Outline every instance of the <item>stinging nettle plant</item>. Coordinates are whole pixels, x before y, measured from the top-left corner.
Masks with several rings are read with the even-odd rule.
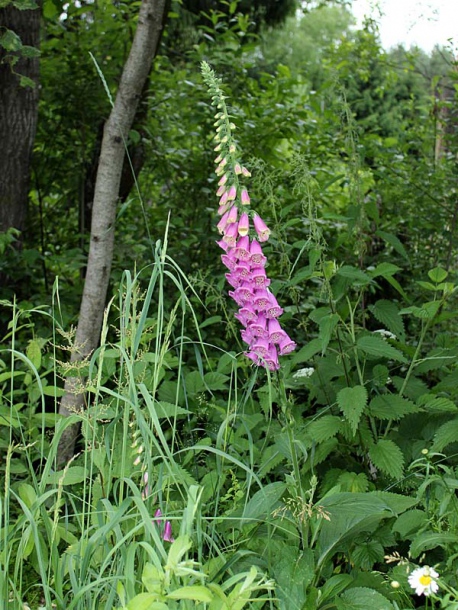
[[[215,122],[216,134],[214,139],[216,143],[215,151],[218,155],[215,160],[217,166],[215,172],[219,178],[216,194],[219,198],[218,215],[222,217],[216,226],[223,238],[217,242],[224,252],[221,258],[223,263],[229,270],[225,277],[233,289],[229,294],[240,308],[235,316],[244,327],[241,332],[242,340],[249,345],[245,355],[257,365],[265,367],[272,371],[280,369],[278,356],[290,353],[296,348],[296,344],[281,327],[278,319],[284,311],[269,288],[271,282],[266,273],[265,267],[267,260],[259,243],[268,241],[271,231],[261,217],[252,209],[251,200],[246,187],[242,186],[242,179],[250,177],[250,173],[240,162],[232,132],[235,128],[230,116],[219,80],[206,62],[202,62],[201,66],[203,78],[212,96],[212,105],[216,107]]]

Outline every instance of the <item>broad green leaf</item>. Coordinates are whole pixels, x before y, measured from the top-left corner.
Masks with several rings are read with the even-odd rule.
[[[8,52],[12,52],[20,50],[22,46],[21,38],[14,32],[12,30],[6,29],[0,36],[0,46],[4,48]]]
[[[357,386],[350,388],[344,388],[337,393],[337,402],[346,419],[349,423],[354,434],[355,434],[364,409],[367,403],[368,397],[366,388],[363,386]]]
[[[285,492],[287,488],[286,484],[280,481],[278,481],[267,485],[261,489],[257,491],[249,501],[244,509],[242,517],[240,521],[240,527],[244,525],[248,522],[253,522],[258,521],[271,513],[274,506]]]
[[[355,587],[346,590],[340,597],[337,607],[338,610],[393,610],[393,606],[389,600],[376,590],[364,587]]]
[[[87,477],[88,473],[86,469],[82,467],[77,466],[73,466],[65,470],[50,473],[46,481],[46,485],[73,485],[81,482]]]
[[[385,474],[395,479],[400,479],[403,474],[404,457],[401,450],[393,441],[386,439],[381,439],[369,449],[369,456],[374,466],[380,470]]]
[[[127,610],[169,610],[168,605],[162,602],[157,601],[157,597],[155,594],[147,593],[142,593],[135,596],[127,605]]]
[[[436,267],[428,272],[428,275],[431,280],[437,284],[442,282],[447,278],[448,274],[448,272],[444,269],[440,267]]]
[[[223,390],[227,389],[227,382],[230,378],[228,376],[218,372],[210,372],[204,375],[204,381],[208,388],[212,391]]]
[[[205,391],[205,385],[202,377],[199,371],[192,371],[186,375],[185,380],[185,384],[187,393],[194,395],[201,392]]]
[[[381,262],[383,263],[378,264],[374,270],[368,271],[368,274],[373,278],[381,276],[384,277],[389,277],[395,274],[399,271],[401,271],[401,268],[391,263],[385,262]]]
[[[454,419],[441,425],[435,433],[432,451],[442,451],[446,446],[450,444],[458,441],[458,419]]]
[[[27,356],[38,371],[41,365],[42,355],[41,349],[42,349],[44,342],[40,339],[32,339],[28,344],[26,352]]]
[[[357,341],[357,345],[358,349],[368,355],[379,358],[383,357],[405,363],[407,361],[404,355],[398,350],[390,345],[383,339],[375,335],[367,335],[360,337]]]
[[[186,553],[191,549],[192,545],[192,541],[188,535],[181,535],[173,542],[169,550],[166,569],[174,570],[179,562],[180,562]]]
[[[371,493],[358,493],[343,492],[335,493],[320,500],[319,504],[321,509],[325,511],[330,520],[322,519],[318,541],[318,565],[322,565],[327,560],[331,559],[332,555],[340,549],[345,540],[351,539],[362,532],[373,532],[384,518],[390,517],[392,513],[382,499],[376,497]]]
[[[341,317],[337,314],[331,314],[321,319],[319,326],[320,326],[319,337],[321,341],[321,348],[323,354],[325,352],[334,331]]]
[[[30,485],[26,483],[21,483],[18,488],[18,492],[19,496],[27,507],[30,509],[36,500],[37,496],[34,488]]]
[[[400,494],[383,491],[374,491],[373,495],[383,500],[388,508],[395,514],[397,515],[411,508],[417,504],[418,500],[411,496],[407,496]]]
[[[345,472],[338,476],[338,483],[341,487],[341,491],[358,492],[366,492],[369,486],[369,482],[367,476],[363,473]]]
[[[384,557],[384,548],[378,540],[370,540],[370,539],[363,542],[359,542],[351,553],[351,561],[356,567],[365,570],[371,570],[375,563],[382,561]]]
[[[371,282],[371,278],[365,273],[359,269],[348,265],[344,265],[338,269],[337,274],[342,277],[353,280],[358,283],[363,285],[367,284]]]
[[[379,300],[373,305],[369,307],[370,310],[376,319],[384,325],[385,325],[387,329],[398,337],[402,339],[405,333],[403,320],[399,313],[398,308],[394,302],[384,299]]]
[[[207,587],[199,585],[194,585],[192,586],[187,586],[181,587],[171,592],[167,596],[167,598],[177,600],[185,599],[192,600],[198,602],[210,603],[213,599],[213,595]]]
[[[456,413],[458,406],[448,398],[444,397],[436,397],[429,401],[424,404],[424,409],[429,412],[434,413],[447,412],[451,412]]]
[[[403,418],[405,415],[422,411],[422,408],[416,405],[411,401],[396,394],[380,394],[372,399],[368,408],[368,413],[372,416],[384,420],[397,420]]]
[[[292,364],[295,364],[309,361],[311,358],[322,350],[322,343],[320,339],[316,338],[313,339],[303,347],[293,356],[292,360]]]
[[[313,421],[308,425],[307,430],[313,440],[318,443],[333,437],[338,433],[342,425],[341,418],[333,415],[324,415]]]
[[[339,574],[333,576],[326,581],[323,586],[321,590],[321,600],[324,601],[332,598],[341,593],[353,582],[353,578],[348,574]]]
[[[399,516],[393,525],[392,530],[394,532],[398,532],[403,539],[409,538],[409,534],[411,534],[413,538],[428,522],[428,516],[424,511],[417,509],[409,510]]]
[[[413,541],[410,548],[410,555],[415,558],[425,551],[438,547],[446,548],[449,547],[451,551],[456,549],[458,544],[458,537],[456,534],[450,533],[425,532],[418,535]]]
[[[278,543],[272,545],[272,551],[275,555],[276,559],[273,563],[273,573],[276,583],[276,594],[283,604],[280,607],[290,610],[302,610],[305,602],[308,596],[308,588],[311,583],[314,576],[315,567],[314,554],[311,549],[305,549],[299,554],[297,547],[288,545],[284,542]]]

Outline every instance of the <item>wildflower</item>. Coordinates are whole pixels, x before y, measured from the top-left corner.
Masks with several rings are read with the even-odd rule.
[[[306,378],[311,377],[311,376],[314,372],[315,369],[312,367],[308,367],[300,369],[293,374],[293,378],[300,378],[304,377]]]
[[[165,521],[165,523],[162,534],[162,540],[169,542],[174,542],[174,539],[172,535],[172,530],[170,521]],[[161,509],[157,509],[154,516],[153,522],[159,525],[163,523],[162,514]]]
[[[258,236],[259,242],[263,242],[268,240],[270,235],[270,230],[262,219],[259,215],[255,214],[253,221],[254,227]]]
[[[440,587],[435,580],[440,576],[434,569],[428,566],[424,566],[415,569],[409,576],[408,579],[409,584],[415,591],[417,595],[423,595],[428,596],[432,593],[436,593]]]
[[[238,226],[238,232],[240,236],[247,236],[249,231],[249,219],[248,214],[244,213],[243,213],[240,218]]]
[[[234,171],[236,175],[240,175],[242,172],[242,168],[239,162],[234,165]]]
[[[241,196],[241,201],[242,205],[249,205],[250,203],[250,198],[247,189],[242,189]]]
[[[234,185],[232,185],[229,190],[228,193],[228,199],[231,200],[235,200],[237,192],[236,186]]]

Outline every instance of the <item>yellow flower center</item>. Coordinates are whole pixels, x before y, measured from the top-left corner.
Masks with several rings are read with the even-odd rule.
[[[426,575],[422,575],[419,579],[419,581],[421,584],[421,585],[426,587],[430,585],[432,581],[432,579],[430,576]]]

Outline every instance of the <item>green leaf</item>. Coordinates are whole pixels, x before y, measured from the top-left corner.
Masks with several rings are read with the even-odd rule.
[[[323,354],[325,352],[331,338],[332,334],[338,323],[341,317],[337,314],[331,314],[321,319],[319,325],[320,329],[319,334],[319,338],[321,341],[321,350]]]
[[[400,241],[395,235],[379,230],[377,230],[375,234],[391,245],[397,252],[407,260],[409,260],[407,253],[403,245]]]
[[[363,492],[367,491],[369,486],[369,482],[367,476],[363,473],[358,474],[354,472],[345,472],[338,476],[338,483],[340,486],[342,491],[357,492]]]
[[[437,412],[451,412],[456,413],[458,406],[448,398],[444,397],[436,397],[429,401],[424,404],[424,409],[432,413]]]
[[[42,339],[32,339],[28,344],[26,352],[27,358],[31,359],[30,360],[37,370],[41,367],[42,354],[41,349],[44,343]]]
[[[315,338],[302,348],[293,356],[292,360],[292,364],[295,364],[309,361],[311,358],[322,350],[322,344],[321,339]]]
[[[448,533],[424,532],[414,539],[410,548],[410,554],[414,559],[426,550],[430,550],[439,547],[445,548],[449,547],[451,551],[456,549],[458,542],[458,537],[456,534]]]
[[[374,305],[368,307],[369,309],[377,320],[387,327],[387,329],[398,337],[403,339],[405,332],[403,319],[399,314],[399,310],[395,303],[386,299],[382,299],[377,301]]]
[[[398,350],[390,345],[383,339],[374,335],[367,335],[360,337],[357,341],[357,348],[366,354],[379,358],[384,357],[405,363],[407,361],[403,354]]]
[[[385,278],[390,277],[395,274],[402,269],[396,265],[387,262],[383,262],[379,264],[374,270],[368,271],[372,278],[381,276]]]
[[[172,419],[177,416],[184,415],[191,413],[188,410],[171,403],[164,401],[158,401],[154,403],[154,407],[158,418],[165,418]]]
[[[198,585],[194,585],[192,586],[186,586],[176,589],[167,595],[167,599],[172,599],[179,600],[184,599],[193,600],[199,602],[209,603],[213,600],[213,595],[207,587]]]
[[[418,531],[428,523],[428,516],[424,511],[417,509],[409,510],[399,516],[393,525],[392,530],[394,532],[398,532],[403,539],[409,538],[409,534],[417,535]]]
[[[313,549],[306,548],[299,555],[297,548],[289,545],[284,542],[272,544],[271,551],[275,553],[276,561],[273,562],[273,573],[276,583],[276,593],[282,604],[280,607],[290,610],[302,610],[305,602],[308,596],[308,588],[313,579],[315,566]]]
[[[127,610],[169,610],[168,605],[162,602],[157,601],[157,595],[149,593],[142,593],[135,596],[127,605]]]
[[[365,570],[371,570],[376,562],[383,561],[384,553],[384,548],[380,542],[376,540],[368,540],[363,542],[359,542],[356,547],[351,553],[351,560],[357,568]]]
[[[324,601],[332,598],[341,593],[353,582],[353,578],[348,574],[339,574],[333,576],[326,581],[323,586],[321,590],[321,600]]]
[[[400,479],[403,474],[404,457],[401,450],[393,441],[386,439],[381,439],[369,449],[369,456],[375,467],[379,469],[385,474],[395,479]]]
[[[396,394],[381,394],[372,399],[369,405],[368,412],[371,416],[384,420],[398,420],[408,414],[415,413],[422,411],[422,408],[416,405],[411,401]]]
[[[337,393],[337,402],[346,419],[347,419],[354,434],[355,434],[364,409],[367,403],[368,397],[366,388],[363,386],[357,386],[350,388],[344,388]]]
[[[202,376],[199,371],[192,371],[186,375],[185,380],[186,390],[189,394],[194,395],[201,392],[205,391],[205,385]]]
[[[14,31],[7,29],[0,36],[0,45],[8,52],[12,52],[19,51],[22,47],[22,43],[20,38]]]
[[[262,518],[271,513],[273,507],[279,500],[286,490],[287,486],[285,483],[278,481],[267,485],[256,492],[246,505],[241,519],[240,520],[240,528],[247,523],[258,521]]]
[[[308,425],[307,430],[313,440],[318,443],[333,437],[340,431],[342,424],[340,417],[329,415],[324,415],[313,421]]]
[[[376,590],[364,587],[355,587],[346,590],[340,597],[337,607],[338,610],[393,610],[393,606],[389,600]]]
[[[30,509],[36,500],[37,496],[35,491],[33,487],[26,483],[21,483],[18,488],[18,493],[19,497],[23,500],[24,504]]]
[[[458,419],[454,419],[441,425],[435,433],[432,451],[441,451],[449,444],[458,442]]]
[[[444,281],[447,277],[448,276],[448,272],[442,268],[440,267],[436,267],[428,272],[428,275],[431,280],[437,284]]]
[[[88,475],[87,471],[84,467],[75,466],[73,467],[69,467],[68,469],[56,472],[50,473],[46,481],[46,485],[73,485],[82,482]]]
[[[371,278],[365,273],[359,269],[349,265],[345,265],[338,269],[337,274],[342,277],[353,280],[357,283],[365,285],[371,282]]]
[[[204,379],[205,383],[209,390],[215,391],[220,390],[227,390],[227,382],[230,378],[228,376],[218,372],[210,372],[204,375]]]

